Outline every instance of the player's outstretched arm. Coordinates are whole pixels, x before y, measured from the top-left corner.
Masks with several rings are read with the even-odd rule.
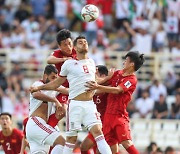
[[[117,87],[105,86],[100,85],[93,81],[89,81],[91,82],[87,82],[85,86],[88,87],[87,91],[92,90],[98,90],[102,93],[109,93],[118,94],[123,92],[123,91],[122,87],[118,86]]]
[[[59,58],[56,57],[52,55],[47,58],[47,63],[50,64],[57,64],[65,61],[69,59],[73,59],[71,57]]]
[[[57,92],[68,95],[69,93],[69,88],[68,88],[61,86],[55,90],[57,91]]]
[[[58,78],[46,84],[39,86],[35,87],[31,86],[29,90],[30,90],[31,93],[36,92],[42,90],[55,90],[66,81],[66,77],[58,77]]]
[[[28,145],[28,143],[25,137],[25,135],[22,140],[20,153],[18,154],[24,154],[24,152],[26,148]]]

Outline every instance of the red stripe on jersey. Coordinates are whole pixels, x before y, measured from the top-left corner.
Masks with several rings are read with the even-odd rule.
[[[40,122],[39,121],[36,117],[32,117],[33,121],[43,130],[50,134],[54,132],[45,126]]]

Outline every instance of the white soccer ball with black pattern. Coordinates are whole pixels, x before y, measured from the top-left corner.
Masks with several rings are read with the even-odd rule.
[[[82,19],[86,22],[90,22],[94,21],[98,18],[99,14],[99,10],[98,7],[94,6],[96,5],[89,4],[87,5],[86,5],[82,8],[81,13]]]

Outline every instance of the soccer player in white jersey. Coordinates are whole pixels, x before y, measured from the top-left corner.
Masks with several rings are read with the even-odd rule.
[[[96,106],[93,101],[93,96],[95,92],[93,91],[86,91],[86,87],[84,85],[89,81],[95,81],[95,76],[96,68],[93,60],[88,58],[87,54],[88,50],[88,45],[87,40],[82,36],[78,36],[74,41],[74,48],[77,53],[77,59],[71,59],[64,62],[61,69],[60,76],[54,81],[47,84],[35,87],[30,88],[31,92],[42,90],[54,90],[65,82],[66,78],[69,83],[69,98],[70,102],[68,107],[66,125],[67,125],[66,142],[64,149],[63,154],[71,154],[73,150],[75,143],[77,139],[77,133],[82,130],[81,125],[82,124],[89,130],[95,139],[100,153],[105,154],[111,154],[110,148],[104,138],[101,127],[101,122],[99,113],[97,111]]]
[[[30,146],[30,150],[32,154],[48,154],[50,146],[54,147],[53,151],[50,153],[55,154],[57,153],[56,149],[57,150],[61,153],[63,152],[63,147],[65,143],[65,141],[58,131],[49,125],[47,123],[49,116],[50,115],[53,103],[55,103],[56,107],[56,108],[60,110],[62,106],[56,98],[55,95],[56,91],[38,91],[30,94],[30,107],[29,118],[26,127],[26,136]],[[39,86],[54,80],[57,78],[57,69],[52,65],[47,65],[44,70],[43,79],[39,81],[37,81],[31,86]]]

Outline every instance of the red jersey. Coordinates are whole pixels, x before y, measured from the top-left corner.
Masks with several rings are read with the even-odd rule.
[[[26,137],[26,125],[29,118],[28,117],[24,119],[23,122],[23,133]]]
[[[72,54],[68,56],[64,55],[60,49],[56,49],[58,50],[54,50],[53,54],[51,54],[57,58],[61,58],[70,57],[75,58],[76,56],[76,52],[73,48],[72,53]],[[59,74],[61,70],[61,66],[62,66],[64,62],[60,62],[62,63],[55,64],[56,67],[58,71]]]
[[[106,110],[107,104],[107,98],[108,94],[106,93],[104,94],[99,94],[94,96],[93,99],[97,107],[98,112],[101,114],[101,119],[103,122],[104,115]]]
[[[56,49],[58,50],[54,50],[53,54],[51,54],[57,58],[61,58],[68,57],[76,58],[76,52],[73,48],[72,53],[72,54],[68,56],[65,56],[60,49]],[[68,95],[62,94],[59,94],[59,96],[58,94],[56,98],[60,101],[59,102],[63,103],[68,104]],[[58,71],[59,74],[61,70],[61,68],[64,62],[60,62],[62,63],[55,64],[56,67]],[[66,79],[65,83],[62,84],[63,86],[68,88],[69,86],[69,84],[67,80]]]
[[[1,130],[0,135],[0,145],[2,145],[3,149],[4,150],[6,154],[19,154],[21,149],[21,144],[23,136],[23,133],[19,130],[15,128],[14,127],[12,134],[9,136],[4,136]]]
[[[113,87],[115,87],[120,86],[123,90],[123,92],[119,94],[114,94],[110,93],[108,96],[107,101],[108,102],[107,105],[106,113],[111,114],[121,115],[122,116],[128,118],[128,113],[126,109],[129,102],[130,102],[131,98],[132,95],[136,88],[137,80],[136,76],[135,75],[123,76],[122,77],[123,71],[124,70],[117,70],[109,81],[109,84]]]

